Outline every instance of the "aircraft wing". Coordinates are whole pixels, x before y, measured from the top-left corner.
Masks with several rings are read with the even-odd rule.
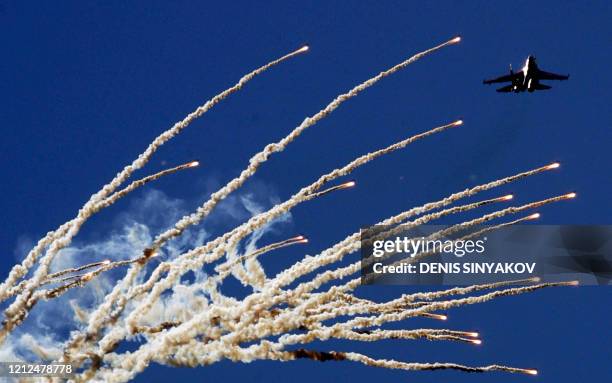
[[[523,74],[520,72],[516,72],[518,73],[514,73],[506,75],[501,76],[497,78],[486,80],[483,81],[483,84],[501,83],[504,82],[511,82]]]
[[[567,80],[569,77],[569,75],[560,75],[548,72],[542,71],[540,71],[542,70],[538,71],[538,75],[539,79],[548,80]]]

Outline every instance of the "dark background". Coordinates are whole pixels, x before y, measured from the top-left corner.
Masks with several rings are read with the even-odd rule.
[[[309,130],[284,152],[274,156],[245,187],[263,184],[284,199],[317,176],[359,155],[457,118],[464,118],[465,126],[431,138],[379,160],[354,173],[359,187],[303,205],[294,211],[293,230],[279,236],[286,237],[300,231],[312,238],[308,248],[290,249],[281,256],[268,258],[267,269],[277,273],[306,252],[316,253],[359,228],[416,205],[439,198],[464,188],[558,160],[562,168],[488,193],[489,197],[514,192],[518,203],[571,191],[579,193],[576,200],[542,208],[542,224],[610,224],[610,151],[612,114],[609,107],[612,9],[609,2],[487,2],[328,2],[311,3],[183,2],[28,3],[0,2],[0,42],[2,47],[0,101],[0,160],[2,228],[0,232],[1,276],[17,261],[19,244],[34,240],[74,215],[90,195],[128,163],[158,134],[254,67],[308,43],[311,52],[267,72],[198,121],[156,154],[145,173],[198,157],[203,165],[196,173],[164,179],[155,185],[174,198],[192,199],[192,208],[201,202],[211,182],[225,183],[238,174],[252,155],[269,142],[276,141],[340,93],[409,56],[460,34],[463,43],[433,54],[370,89]],[[373,356],[409,361],[450,361],[478,365],[498,363],[539,369],[538,377],[498,373],[479,375],[453,371],[431,372],[388,371],[352,363],[258,362],[245,365],[226,361],[200,369],[175,369],[153,366],[137,378],[142,382],[191,381],[382,381],[405,379],[416,382],[461,381],[490,382],[607,380],[611,374],[610,289],[602,287],[552,289],[451,311],[446,324],[414,319],[397,325],[473,329],[483,334],[483,346],[415,341],[388,341],[369,344],[330,342],[315,345],[322,350],[357,350]],[[507,73],[509,63],[519,70],[528,54],[535,54],[542,69],[572,76],[568,82],[549,82],[554,89],[532,94],[498,94],[481,79]],[[123,201],[92,221],[80,238],[86,240],[109,228],[105,223],[129,203]],[[415,289],[373,286],[360,289],[362,295],[382,300]]]

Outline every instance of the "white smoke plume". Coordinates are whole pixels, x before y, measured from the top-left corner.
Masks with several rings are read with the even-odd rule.
[[[575,285],[571,282],[544,283],[531,279],[404,295],[391,301],[375,302],[357,296],[360,278],[345,279],[360,271],[361,261],[352,261],[346,266],[333,266],[348,259],[360,249],[359,231],[312,256],[307,255],[276,275],[266,273],[265,258],[308,239],[298,233],[285,234],[280,242],[267,241],[271,231],[284,234],[282,224],[290,221],[292,208],[353,186],[357,181],[342,181],[334,186],[329,184],[380,157],[462,125],[460,120],[433,128],[376,151],[362,155],[343,166],[326,173],[282,202],[268,191],[261,195],[240,189],[272,155],[288,148],[303,132],[370,87],[432,53],[459,42],[458,37],[421,52],[341,93],[316,113],[301,122],[283,138],[268,145],[251,157],[245,169],[190,210],[183,201],[175,200],[158,191],[150,190],[117,221],[117,227],[102,240],[73,242],[73,238],[92,215],[161,177],[196,166],[193,161],[132,182],[117,191],[137,169],[144,167],[157,149],[186,128],[189,124],[262,72],[309,49],[304,47],[267,64],[241,78],[238,83],[214,97],[158,137],[137,158],[84,204],[76,216],[42,238],[0,285],[0,302],[6,304],[0,337],[0,357],[15,360],[49,360],[72,363],[78,371],[72,381],[124,382],[133,378],[153,362],[173,366],[200,366],[226,359],[243,362],[262,360],[288,361],[302,358],[318,361],[356,362],[374,367],[407,370],[452,369],[471,372],[498,371],[536,375],[537,370],[499,365],[475,367],[449,362],[419,363],[374,358],[354,352],[312,350],[308,348],[311,343],[335,338],[366,343],[386,339],[421,339],[480,344],[479,334],[467,329],[441,329],[419,328],[388,330],[381,326],[417,316],[445,320],[445,316],[437,312],[548,288]],[[382,225],[416,226],[506,200],[506,196],[452,207],[448,206],[490,189],[559,168],[558,162],[471,187],[381,220]],[[451,228],[457,230],[547,204],[573,198],[575,193],[568,194],[496,211]],[[216,219],[236,226],[216,232]],[[228,284],[238,280],[241,293],[231,293]],[[527,218],[498,223],[496,227],[522,222]],[[120,345],[130,343],[134,351],[121,351]]]

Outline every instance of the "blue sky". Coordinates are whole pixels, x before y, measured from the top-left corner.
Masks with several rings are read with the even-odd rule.
[[[248,71],[307,42],[311,52],[267,72],[197,122],[156,154],[146,173],[196,158],[203,164],[197,171],[162,180],[154,186],[194,208],[212,187],[231,180],[266,143],[276,141],[343,91],[417,52],[460,34],[463,42],[433,54],[363,93],[307,132],[285,151],[274,156],[245,187],[285,198],[323,173],[361,154],[457,118],[463,118],[466,126],[431,138],[368,165],[354,174],[359,187],[296,208],[292,225],[279,238],[305,232],[312,240],[308,249],[292,250],[269,260],[269,270],[278,271],[306,252],[315,253],[356,230],[390,215],[470,186],[555,161],[563,163],[561,169],[487,194],[514,192],[519,202],[577,190],[578,200],[541,209],[543,224],[610,224],[612,113],[609,106],[612,6],[607,2],[404,2],[232,3],[165,2],[28,4],[0,1],[0,41],[5,52],[0,63],[2,139],[0,145],[1,208],[4,213],[0,244],[4,259],[0,271],[4,277],[18,255],[19,244],[34,240],[74,215],[87,198],[144,148],[151,139]],[[354,364],[309,362],[234,364],[229,362],[194,370],[151,367],[138,381],[165,381],[169,378],[274,381],[352,381],[407,379],[420,383],[448,379],[456,382],[575,381],[611,376],[610,289],[588,288],[550,290],[450,312],[449,326],[474,328],[483,334],[485,343],[477,348],[464,345],[398,341],[367,345],[342,343],[320,344],[321,349],[363,350],[371,355],[411,361],[454,361],[480,365],[497,362],[540,369],[538,378],[500,374],[474,375],[454,372],[410,373],[369,368]],[[572,74],[569,81],[552,83],[553,90],[531,94],[498,94],[481,79],[506,73],[509,62],[518,69],[528,54],[535,54],[543,70]],[[91,222],[79,238],[84,241],[101,235],[130,201],[123,201]],[[363,287],[363,295],[382,298],[411,291],[410,287]],[[411,321],[404,326],[438,325],[427,321]]]

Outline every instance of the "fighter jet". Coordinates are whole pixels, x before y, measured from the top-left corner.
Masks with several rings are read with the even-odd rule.
[[[552,87],[540,83],[540,80],[567,80],[570,75],[560,75],[540,70],[536,63],[536,57],[529,55],[523,68],[518,72],[513,72],[511,65],[510,68],[510,74],[493,79],[483,81],[483,84],[488,84],[510,82],[511,84],[497,89],[496,91],[505,93],[512,92],[518,93],[526,91],[531,92],[538,90],[546,90]]]

